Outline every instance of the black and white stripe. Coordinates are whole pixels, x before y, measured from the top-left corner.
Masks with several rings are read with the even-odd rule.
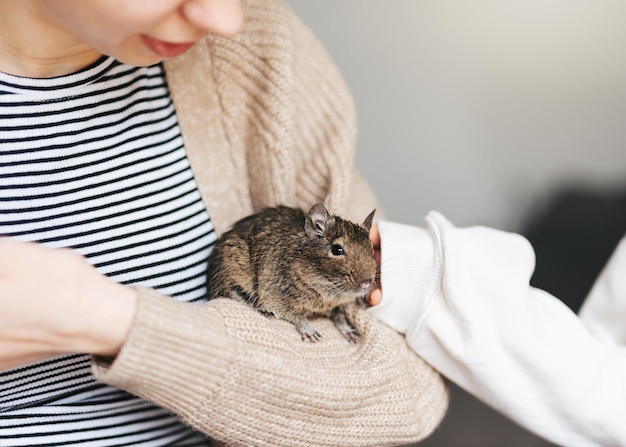
[[[90,67],[68,76],[48,79],[21,78],[0,73],[0,234],[53,247],[71,247],[82,254],[101,272],[121,283],[148,286],[181,301],[197,302],[203,300],[206,292],[206,260],[216,238],[189,166],[162,65],[140,68],[123,65],[110,58],[102,58]],[[71,445],[110,446],[133,445],[150,446],[207,445],[207,441],[181,424],[176,417],[153,405],[119,390],[97,383],[90,372],[89,358],[85,355],[70,355],[0,373],[0,446]]]

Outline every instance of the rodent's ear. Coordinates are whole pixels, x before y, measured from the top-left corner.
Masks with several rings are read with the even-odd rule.
[[[368,232],[370,231],[373,221],[374,216],[376,209],[374,209],[366,218],[363,223],[362,226],[365,227]]]
[[[326,224],[329,214],[325,207],[320,203],[313,206],[310,210],[305,220],[305,231],[309,238],[313,239],[314,238],[323,236],[325,230]]]

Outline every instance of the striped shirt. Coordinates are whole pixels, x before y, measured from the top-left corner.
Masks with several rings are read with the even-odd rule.
[[[51,247],[71,247],[86,257],[100,272],[121,283],[151,287],[180,301],[199,302],[206,294],[206,260],[215,240],[215,234],[191,171],[162,65],[140,68],[125,65],[104,56],[91,66],[71,75],[46,79],[23,78],[0,73],[0,235],[27,241],[36,241]],[[88,355],[67,355],[0,373],[0,446],[72,445],[107,446],[169,446],[208,445],[209,441],[181,424],[174,415],[126,392],[96,382],[90,372],[90,361]]]

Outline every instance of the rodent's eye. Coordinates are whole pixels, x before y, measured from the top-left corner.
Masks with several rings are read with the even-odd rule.
[[[334,256],[338,256],[346,254],[342,246],[338,244],[333,244],[331,247],[331,252]]]

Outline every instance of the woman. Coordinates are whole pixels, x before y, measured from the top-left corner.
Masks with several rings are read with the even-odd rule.
[[[206,445],[209,441],[195,430],[236,445],[377,445],[407,443],[423,438],[434,429],[446,409],[447,395],[441,377],[408,350],[401,336],[365,314],[359,316],[364,341],[351,347],[327,324],[321,344],[303,343],[292,328],[236,303],[220,299],[204,304],[206,259],[217,236],[242,216],[279,203],[305,208],[321,200],[335,213],[361,220],[374,206],[374,199],[353,165],[355,120],[350,96],[338,73],[314,38],[283,3],[272,0],[241,3],[233,0],[57,0],[0,2],[0,243],[0,441],[0,445]]]

